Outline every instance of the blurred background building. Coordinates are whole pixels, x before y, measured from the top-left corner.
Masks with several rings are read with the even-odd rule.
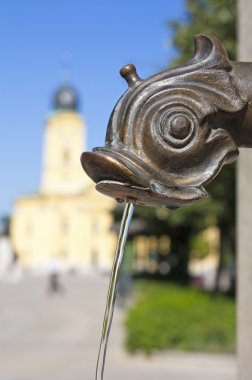
[[[115,244],[115,234],[111,230],[113,219],[111,211],[114,207],[114,201],[97,193],[92,182],[83,171],[80,164],[80,153],[85,149],[86,135],[84,119],[78,111],[79,105],[79,99],[77,93],[72,87],[64,85],[56,91],[53,101],[53,110],[47,119],[45,129],[43,166],[40,186],[37,193],[20,197],[15,201],[11,224],[11,240],[13,249],[22,267],[36,269],[45,269],[52,261],[59,260],[65,269],[87,269],[95,268],[103,271],[111,268]]]

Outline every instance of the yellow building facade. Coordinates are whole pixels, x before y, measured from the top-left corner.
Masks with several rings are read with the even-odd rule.
[[[44,143],[43,164],[40,189],[37,194],[20,197],[15,201],[11,226],[11,235],[12,245],[21,265],[26,268],[37,269],[46,268],[50,262],[55,259],[60,260],[66,269],[87,269],[95,268],[102,271],[111,268],[116,242],[116,237],[111,228],[113,222],[112,211],[115,206],[115,200],[103,196],[96,191],[94,185],[81,168],[80,161],[80,154],[85,148],[85,126],[84,120],[78,112],[78,98],[75,92],[71,87],[63,86],[56,93],[54,99],[54,109],[46,122]]]

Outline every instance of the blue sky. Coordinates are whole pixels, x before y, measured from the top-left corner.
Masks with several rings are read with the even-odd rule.
[[[0,33],[1,37],[0,90],[0,128],[1,132],[0,143],[0,215],[11,212],[13,200],[20,195],[37,191],[40,181],[44,122],[50,110],[53,93],[62,82],[62,77],[66,64],[69,68],[70,82],[78,91],[81,97],[81,111],[86,118],[88,133],[88,149],[103,144],[108,117],[115,103],[126,89],[126,84],[117,72],[126,63],[134,63],[140,76],[144,78],[163,69],[174,56],[175,52],[170,43],[171,31],[165,26],[168,19],[182,19],[184,15],[184,0],[163,0],[147,1],[142,0],[114,1],[54,0],[35,1],[31,0],[1,0],[1,16]],[[71,63],[65,64],[62,57],[71,55]]]

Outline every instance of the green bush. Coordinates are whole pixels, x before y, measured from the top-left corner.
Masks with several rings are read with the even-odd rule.
[[[144,351],[147,355],[151,353],[155,350],[162,350],[167,349],[189,351],[222,352],[230,352],[235,350],[235,305],[234,300],[221,296],[216,296],[190,288],[183,287],[162,283],[141,283],[136,299],[136,303],[129,311],[126,318],[126,347],[129,352],[134,352],[139,350]]]

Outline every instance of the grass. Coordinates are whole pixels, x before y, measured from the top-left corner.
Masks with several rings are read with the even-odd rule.
[[[128,312],[125,323],[126,327],[126,347],[129,352],[142,351],[149,354],[156,350],[163,350],[167,349],[174,350],[208,352],[233,352],[235,349],[235,304],[234,300],[223,296],[215,296],[195,289],[162,283],[154,283],[142,282],[138,287],[136,300],[134,305]]]

